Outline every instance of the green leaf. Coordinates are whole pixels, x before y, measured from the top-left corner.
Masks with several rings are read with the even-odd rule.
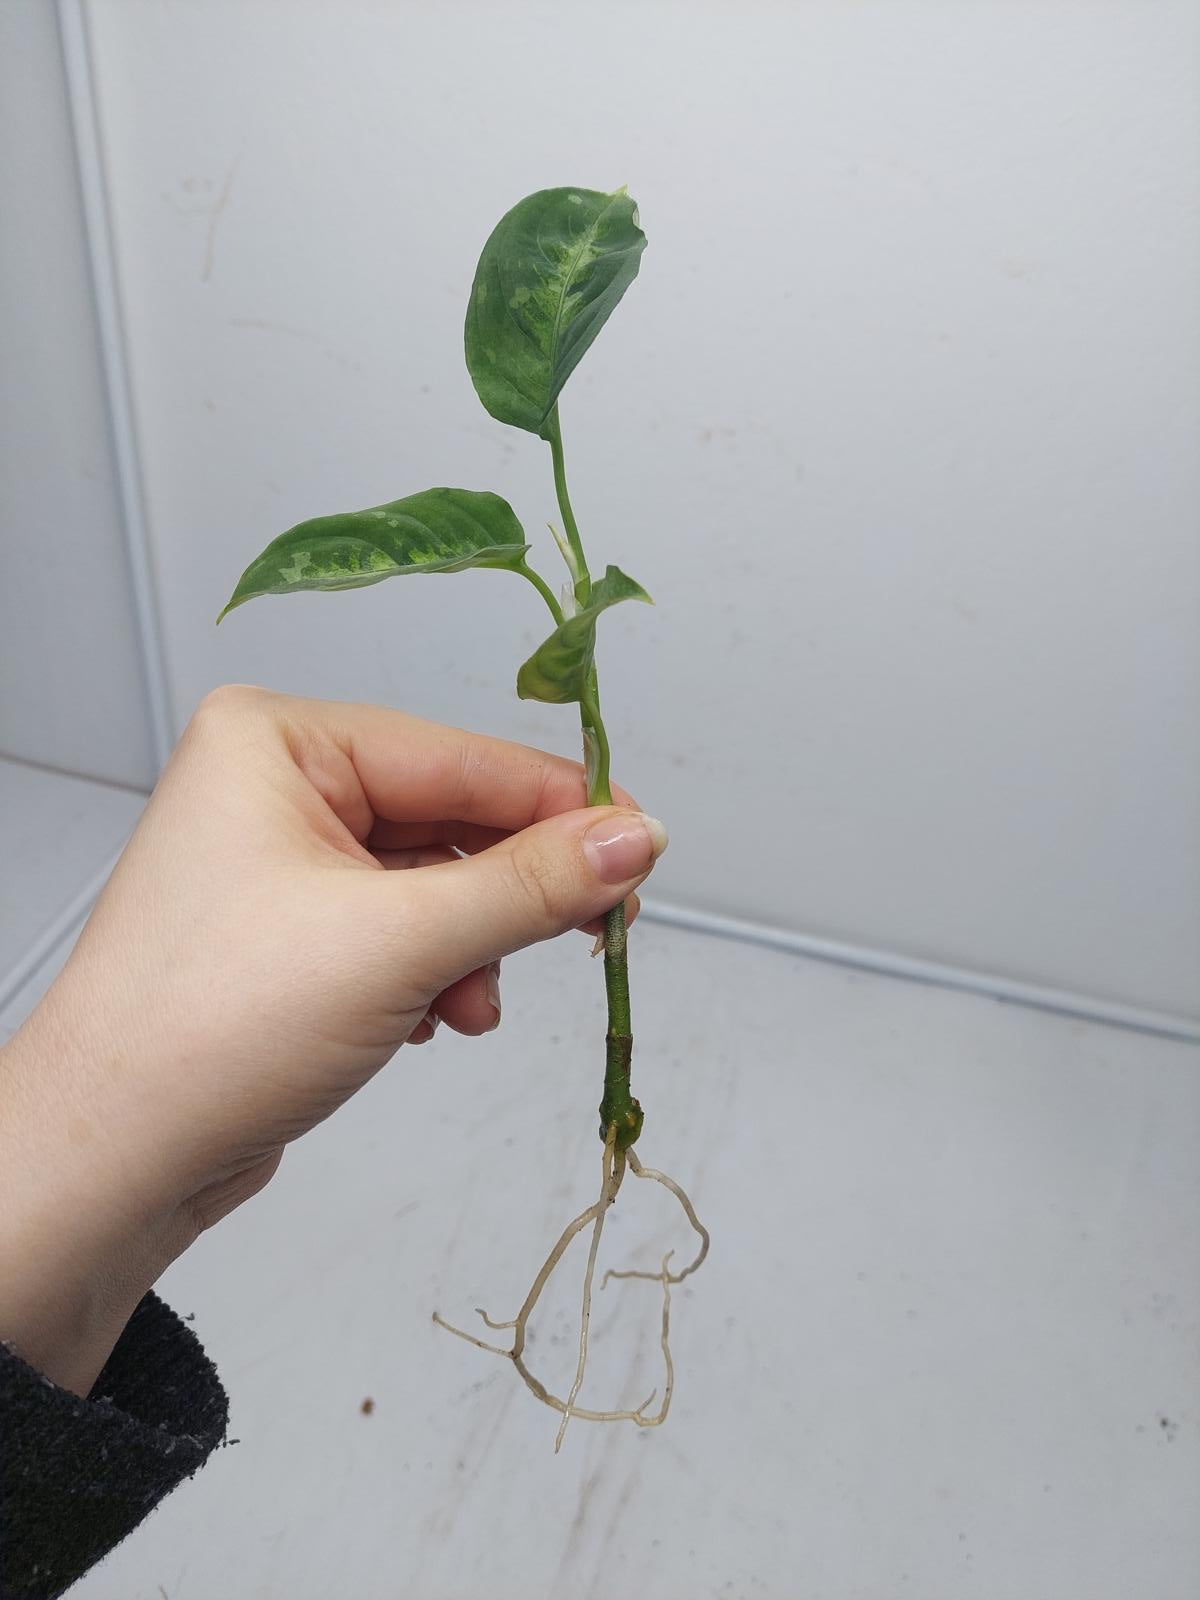
[[[473,567],[520,569],[528,546],[521,526],[508,502],[495,494],[454,488],[434,488],[367,510],[306,520],[273,540],[244,572],[218,622],[230,611],[255,596],[310,590],[335,590],[367,586],[393,576],[414,573],[456,572]]]
[[[517,681],[518,697],[552,703],[568,703],[580,700],[585,691],[594,656],[596,621],[602,611],[627,599],[653,603],[646,591],[618,568],[610,565],[602,578],[592,585],[588,606],[559,625],[519,670]]]
[[[638,272],[646,238],[638,225],[636,203],[622,190],[610,195],[583,189],[563,188],[540,191],[525,198],[504,216],[487,241],[478,264],[466,318],[465,345],[467,366],[481,402],[497,420],[546,437],[547,424],[563,386]]]
[[[588,609],[597,613],[624,600],[637,600],[653,605],[651,597],[638,583],[614,565],[609,565],[601,578],[593,582],[590,589]]]

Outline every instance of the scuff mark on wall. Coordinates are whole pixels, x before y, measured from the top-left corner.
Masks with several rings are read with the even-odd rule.
[[[231,163],[220,191],[209,210],[204,259],[200,277],[202,283],[210,281],[214,264],[217,232],[229,200],[240,156]]]

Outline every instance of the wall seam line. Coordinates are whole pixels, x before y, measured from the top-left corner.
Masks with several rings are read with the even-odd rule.
[[[148,798],[152,788],[145,783],[133,783],[107,777],[76,767],[69,767],[20,755],[0,747],[0,763],[46,774],[50,776],[82,781],[99,787]]]
[[[107,858],[100,870],[91,876],[73,898],[64,906],[31,944],[26,952],[0,980],[0,1013],[8,1006],[26,983],[50,960],[75,925],[83,919],[107,882],[120,856],[120,850]]]
[[[119,290],[112,225],[94,83],[94,72],[84,0],[55,0],[71,121],[97,336],[105,394],[109,441],[115,474],[151,748],[158,769],[164,765],[175,741],[149,534],[128,359],[128,343]]]
[[[848,942],[836,940],[652,899],[643,900],[642,915],[658,925],[719,937],[871,973],[990,998],[1023,1007],[1189,1043],[1200,1043],[1200,1022],[1179,1014],[1149,1009],[981,971]]]
[[[1144,1009],[983,972],[901,955],[895,952],[820,937],[650,899],[642,902],[642,917],[655,925],[716,937],[891,978],[969,994],[1031,1009],[1181,1042],[1200,1043],[1200,1024],[1186,1017]],[[22,959],[0,979],[0,1011],[55,952],[76,922],[85,914],[104,887],[121,852],[111,857],[36,939]]]

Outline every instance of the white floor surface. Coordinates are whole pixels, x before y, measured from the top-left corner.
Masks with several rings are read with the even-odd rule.
[[[664,1429],[572,1424],[561,1456],[552,1454],[555,1417],[523,1390],[511,1368],[434,1328],[432,1309],[469,1323],[475,1304],[511,1316],[557,1228],[592,1199],[599,1173],[600,973],[579,937],[505,963],[505,1024],[489,1038],[406,1050],[358,1099],[290,1152],[270,1189],[202,1240],[159,1286],[206,1343],[230,1392],[235,1439],[72,1593],[86,1600],[576,1600],[622,1592],[644,1600],[1129,1600],[1191,1600],[1200,1590],[1200,1269],[1200,1052],[1192,1046],[645,924],[634,937],[636,1077],[648,1114],[641,1152],[685,1182],[714,1235],[710,1261],[673,1302],[676,1400]],[[597,1300],[587,1402],[635,1404],[660,1380],[655,1286],[613,1283]],[[630,1182],[611,1215],[603,1260],[647,1264],[689,1237],[662,1191]],[[583,1247],[577,1246],[535,1329],[532,1358],[555,1388],[569,1383]],[[9,1006],[10,1027],[46,973]]]

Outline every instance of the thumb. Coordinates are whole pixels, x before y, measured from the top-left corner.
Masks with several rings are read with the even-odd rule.
[[[403,922],[423,977],[439,988],[492,961],[603,915],[641,883],[668,844],[664,824],[630,808],[594,808],[564,813],[531,826],[472,857],[386,877],[403,899]]]

